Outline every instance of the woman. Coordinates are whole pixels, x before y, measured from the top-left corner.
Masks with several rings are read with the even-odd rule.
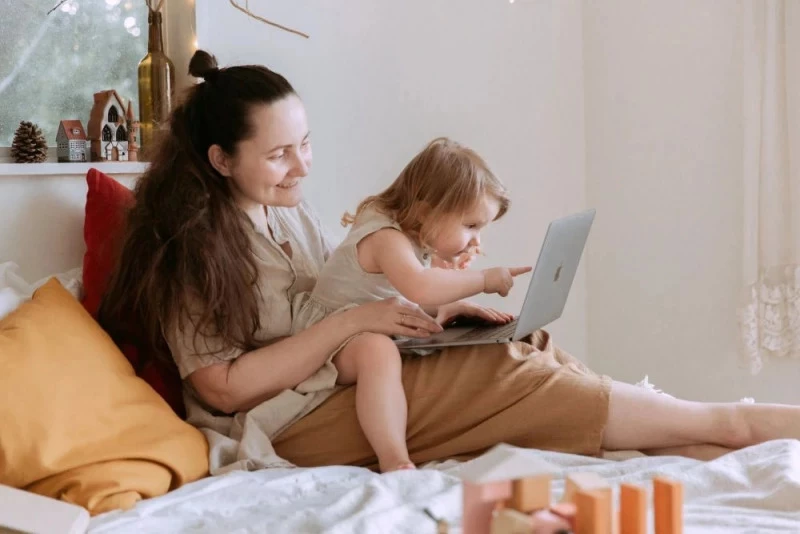
[[[394,299],[368,303],[329,317],[290,337],[293,299],[313,287],[317,274],[333,247],[302,196],[301,185],[312,161],[307,120],[302,102],[286,79],[262,66],[237,66],[219,70],[213,57],[199,50],[190,62],[190,73],[205,80],[190,89],[185,101],[175,109],[149,169],[138,183],[121,257],[101,309],[101,322],[114,337],[143,336],[155,350],[171,354],[184,381],[188,420],[203,430],[210,442],[212,473],[271,466],[349,464],[376,468],[376,459],[358,424],[353,387],[336,387],[334,377],[316,373],[344,345],[366,366],[393,347],[388,335],[425,336],[441,330],[439,324],[456,315],[488,315],[480,306],[462,302],[440,309],[436,321],[415,306]],[[474,456],[499,443],[597,456],[603,450],[635,449],[706,457],[774,438],[800,438],[800,409],[791,406],[699,403],[675,399],[594,374],[555,346],[547,333],[541,331],[523,343],[452,349],[404,363],[402,380],[408,401],[408,447],[413,463]],[[131,313],[142,331],[133,333],[121,328]]]

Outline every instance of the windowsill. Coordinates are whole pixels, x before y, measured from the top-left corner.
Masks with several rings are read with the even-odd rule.
[[[7,176],[33,175],[52,176],[85,175],[90,168],[95,168],[102,172],[110,175],[131,174],[138,175],[145,171],[149,163],[145,162],[82,162],[78,163],[60,162],[48,162],[38,163],[0,163],[0,178]]]

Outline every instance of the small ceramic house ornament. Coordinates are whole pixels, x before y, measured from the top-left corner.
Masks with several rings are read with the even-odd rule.
[[[59,125],[56,137],[57,151],[57,158],[59,162],[83,162],[88,161],[88,141],[86,133],[80,120],[62,120]]]
[[[132,100],[129,100],[126,115],[127,122],[129,127],[128,158],[129,161],[138,161],[139,141],[140,130],[139,125],[139,121],[135,119],[134,112],[133,114]]]
[[[125,105],[115,90],[106,90],[94,94],[94,103],[92,108],[88,125],[88,136],[90,143],[91,161],[129,161],[129,126]]]

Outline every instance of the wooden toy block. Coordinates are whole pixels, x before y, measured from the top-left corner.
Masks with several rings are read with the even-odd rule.
[[[462,519],[463,529],[463,534],[484,534],[489,531],[493,513],[497,502],[511,498],[511,481],[505,481],[482,483],[473,483],[465,481],[462,486],[463,496],[463,515]]]
[[[653,477],[653,484],[654,509],[655,529],[655,534],[682,534],[683,530],[683,487],[681,483],[676,481],[670,480],[664,477]]]
[[[607,481],[595,473],[591,472],[585,472],[581,473],[575,473],[571,474],[566,477],[564,495],[561,502],[574,502],[574,494],[578,491],[582,491],[586,492],[593,491],[602,491],[607,493],[609,501],[611,501],[611,487]]]
[[[550,510],[544,509],[536,512],[531,516],[533,524],[532,534],[562,534],[571,532],[573,528],[569,521],[557,515]]]
[[[512,494],[508,506],[518,511],[526,513],[530,513],[537,510],[549,508],[551,500],[551,483],[552,477],[549,475],[540,475],[514,480],[512,483]]]
[[[462,482],[463,497],[462,534],[485,534],[490,531],[493,515],[503,509],[511,507],[512,481],[525,478],[552,475],[559,472],[558,468],[541,459],[523,452],[519,449],[505,444],[499,444],[478,458],[466,463],[459,471],[458,475]],[[522,487],[523,500],[527,499],[527,487]]]
[[[647,493],[645,489],[631,484],[620,484],[620,511],[619,515],[620,529],[620,534],[647,534]]]
[[[566,520],[569,525],[571,530],[575,530],[575,520],[577,512],[577,506],[573,503],[557,503],[550,506],[550,511],[554,514]]]
[[[610,493],[602,490],[597,490],[593,491],[576,491],[573,497],[577,508],[577,512],[575,520],[575,534],[612,534],[611,519],[611,509],[612,503],[610,497]]]
[[[532,521],[532,517],[529,515],[510,508],[505,508],[495,513],[491,525],[490,534],[524,534],[532,532],[533,526]]]

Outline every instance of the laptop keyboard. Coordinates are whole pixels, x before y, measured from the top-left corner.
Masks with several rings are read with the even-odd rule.
[[[463,335],[455,339],[458,341],[470,341],[488,339],[508,338],[512,337],[516,329],[517,321],[515,320],[508,324],[490,328],[476,328],[467,332]]]

